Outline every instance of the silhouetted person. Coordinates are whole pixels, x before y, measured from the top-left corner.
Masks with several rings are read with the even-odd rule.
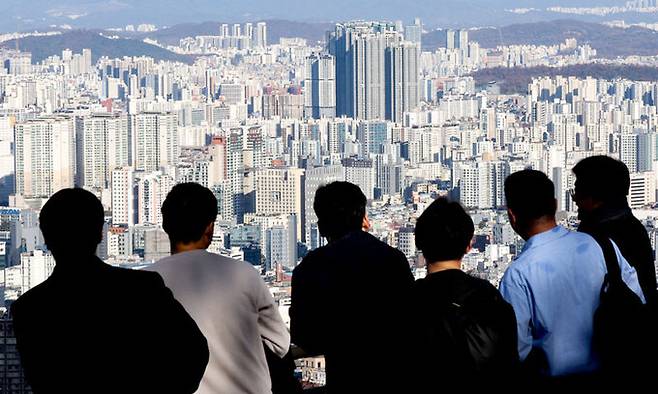
[[[197,323],[207,339],[210,352],[210,360],[197,393],[271,393],[271,383],[264,348],[268,348],[274,356],[281,358],[287,353],[290,343],[290,336],[278,311],[277,305],[263,280],[251,264],[208,252],[214,233],[214,225],[217,215],[217,200],[210,190],[196,183],[183,183],[175,186],[169,193],[162,206],[163,226],[169,237],[172,255],[161,260],[148,269],[160,273],[167,285]]]
[[[315,196],[314,206],[321,235],[327,238],[328,244],[310,252],[294,270],[292,281],[292,301],[290,310],[292,342],[309,354],[326,356],[327,389],[330,393],[373,392],[395,392],[409,388],[413,367],[407,354],[412,341],[407,329],[410,323],[407,315],[413,279],[407,260],[403,254],[365,231],[369,226],[366,214],[366,198],[357,185],[345,182],[335,182],[319,188]]]
[[[572,169],[576,177],[573,199],[578,207],[578,216],[581,221],[577,231],[612,239],[619,248],[622,254],[637,271],[640,283],[648,302],[653,305],[656,300],[656,274],[654,262],[654,254],[647,231],[640,221],[634,217],[628,204],[627,197],[629,193],[630,181],[629,171],[624,163],[608,156],[594,156],[582,160]]]
[[[439,198],[430,205],[417,220],[415,231],[416,247],[422,251],[427,264],[428,276],[416,282],[414,300],[418,309],[417,315],[419,339],[418,346],[422,362],[418,363],[426,368],[422,375],[427,378],[424,392],[435,392],[448,388],[456,388],[467,393],[482,388],[488,388],[492,381],[510,381],[514,376],[518,363],[516,322],[514,311],[494,286],[487,281],[470,276],[461,270],[461,259],[470,249],[475,227],[470,217],[457,202],[450,202],[444,198]]]
[[[40,212],[40,225],[46,244],[56,260],[54,271],[46,281],[22,295],[11,307],[18,347],[27,379],[35,393],[193,393],[197,388],[208,361],[208,347],[205,339],[194,322],[165,286],[159,275],[149,272],[128,270],[109,266],[94,255],[102,238],[104,212],[100,201],[92,194],[82,189],[64,189],[54,194]]]
[[[587,382],[595,382],[594,375],[600,368],[600,362],[592,345],[594,314],[600,304],[600,295],[607,269],[603,251],[595,239],[584,233],[573,232],[557,224],[555,219],[556,203],[553,184],[544,173],[533,170],[524,170],[510,175],[505,182],[505,192],[508,214],[511,226],[526,242],[521,252],[508,268],[500,284],[500,290],[503,296],[514,308],[517,320],[518,348],[520,358],[530,372],[548,378],[546,382],[572,385]],[[620,268],[622,279],[630,289],[643,299],[636,272],[621,255],[612,241]],[[627,360],[633,363],[640,360]]]

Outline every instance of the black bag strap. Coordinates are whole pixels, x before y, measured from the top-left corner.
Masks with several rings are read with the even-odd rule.
[[[606,237],[598,236],[593,236],[594,238],[602,249],[603,252],[607,270],[607,281],[622,281],[621,271],[615,250],[610,239]]]

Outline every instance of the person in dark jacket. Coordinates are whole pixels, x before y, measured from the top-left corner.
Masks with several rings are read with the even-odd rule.
[[[574,191],[572,197],[578,208],[578,216],[580,220],[578,231],[586,233],[593,236],[612,239],[631,266],[636,269],[642,290],[648,303],[653,305],[657,301],[655,259],[647,231],[640,221],[634,217],[628,204],[627,197],[629,193],[630,181],[629,171],[624,163],[608,156],[594,156],[584,159],[577,163],[573,170],[576,178]]]
[[[510,381],[518,367],[516,321],[513,307],[506,302],[496,288],[487,281],[470,276],[461,270],[461,259],[470,249],[475,227],[470,217],[458,203],[440,197],[432,203],[417,220],[415,231],[416,246],[422,253],[427,264],[428,276],[416,282],[414,300],[419,303],[417,315],[420,337],[421,363],[428,369],[424,374],[427,378],[423,392],[437,392],[438,388],[452,387],[467,392],[486,387],[493,381]]]
[[[40,225],[46,244],[56,260],[54,271],[47,280],[22,295],[11,307],[18,349],[27,380],[35,393],[194,393],[204,373],[209,356],[206,340],[193,320],[176,300],[157,273],[116,268],[106,264],[94,255],[102,238],[104,212],[101,203],[93,194],[82,189],[64,189],[54,194],[40,212]]]
[[[345,182],[334,182],[320,188],[315,195],[314,206],[321,235],[327,238],[329,244],[310,252],[294,270],[292,280],[292,298],[290,310],[292,342],[310,355],[324,355],[326,362],[327,392],[334,393],[401,392],[409,388],[414,363],[407,356],[412,341],[408,315],[408,303],[414,280],[407,260],[403,254],[368,233],[369,224],[366,214],[366,198],[358,186]]]

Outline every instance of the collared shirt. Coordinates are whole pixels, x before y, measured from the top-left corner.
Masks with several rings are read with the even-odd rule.
[[[514,308],[517,320],[519,357],[525,361],[533,347],[541,349],[546,356],[548,376],[557,376],[595,371],[598,366],[598,361],[592,350],[593,316],[599,305],[601,288],[607,270],[602,249],[590,235],[570,231],[558,225],[552,229],[531,237],[526,243],[521,253],[507,270],[500,284],[500,290],[503,296]],[[645,302],[635,269],[629,265],[613,242],[622,273],[622,280]]]

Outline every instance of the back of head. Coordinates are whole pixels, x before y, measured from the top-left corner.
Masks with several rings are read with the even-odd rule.
[[[97,247],[101,241],[104,222],[104,210],[102,204],[96,196],[88,191],[78,188],[62,189],[51,196],[42,209],[39,216],[40,226],[47,246],[54,256],[69,255],[94,255]]]
[[[318,225],[321,235],[331,240],[338,239],[351,232],[361,230],[366,212],[367,199],[359,187],[351,183],[347,182],[338,181],[320,187],[315,194],[314,205],[314,210],[318,218]]]
[[[505,195],[508,209],[512,211],[516,217],[517,222],[521,225],[528,225],[539,219],[546,217],[554,218],[556,210],[556,204],[554,192],[554,184],[544,173],[536,170],[527,169],[511,174],[505,181]]]
[[[605,204],[626,204],[626,197],[629,193],[630,181],[629,171],[626,165],[622,162],[608,156],[599,155],[583,159],[574,166],[573,171],[577,178],[575,184],[576,193],[583,197],[590,197]]]
[[[428,263],[461,259],[464,255],[472,240],[474,232],[474,225],[472,220],[459,203],[450,201],[444,198],[438,198],[421,215],[416,222],[415,235],[415,242],[418,249],[422,251],[425,258]]]
[[[182,183],[173,187],[167,196],[162,206],[161,210],[163,218],[163,229],[167,233],[172,244],[196,242],[202,238],[207,227],[216,220],[218,212],[217,200],[213,193],[207,188],[195,183]]]

